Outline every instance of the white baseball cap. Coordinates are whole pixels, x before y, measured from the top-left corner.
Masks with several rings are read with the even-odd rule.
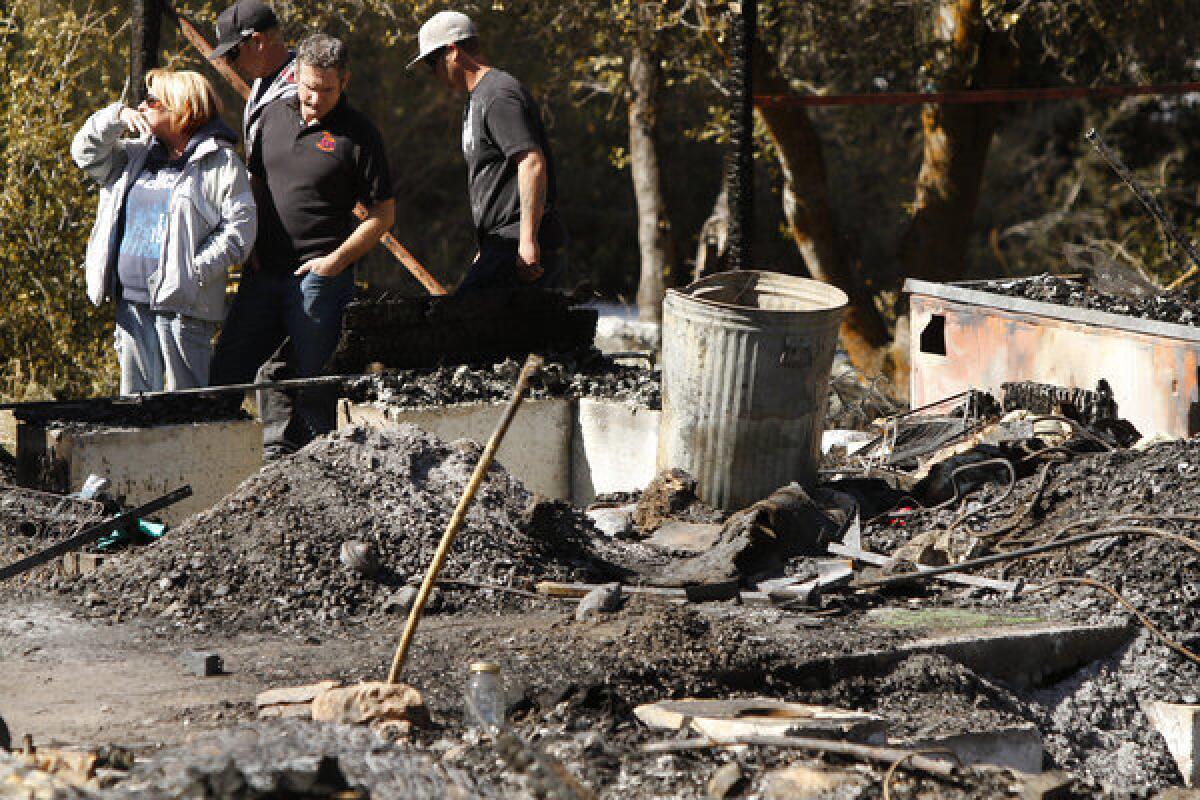
[[[411,69],[424,58],[441,48],[478,35],[476,28],[470,17],[462,13],[453,11],[442,11],[435,14],[421,26],[418,36],[419,54],[407,65],[406,69]]]

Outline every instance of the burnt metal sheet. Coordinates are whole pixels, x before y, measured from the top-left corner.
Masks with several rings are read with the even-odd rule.
[[[963,304],[1027,314],[1124,331],[1178,339],[1200,343],[1200,327],[1176,324],[1101,311],[1036,301],[969,288],[967,284],[949,284],[907,279],[903,288],[906,293],[941,299]]]
[[[911,402],[920,405],[975,387],[998,394],[1004,382],[1030,380],[1072,388],[1093,389],[1101,378],[1111,384],[1121,416],[1131,421],[1144,436],[1155,432],[1183,438],[1200,432],[1200,329],[1179,325],[1008,297],[952,285],[909,280],[905,288],[910,292],[911,348]]]

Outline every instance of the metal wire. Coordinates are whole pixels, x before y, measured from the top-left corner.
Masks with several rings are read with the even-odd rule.
[[[1200,664],[1200,656],[1186,647],[1169,638],[1139,609],[1126,599],[1114,588],[1094,579],[1079,577],[1058,577],[1047,581],[1029,591],[1033,593],[1042,591],[1054,585],[1079,585],[1099,590],[1107,594],[1136,617],[1138,621],[1166,646],[1173,651],[1196,664]]]

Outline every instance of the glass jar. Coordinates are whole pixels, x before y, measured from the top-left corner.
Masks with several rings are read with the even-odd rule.
[[[505,719],[505,703],[499,665],[491,662],[480,661],[470,664],[466,692],[470,700],[466,705],[467,715],[477,726],[489,731],[495,728]]]

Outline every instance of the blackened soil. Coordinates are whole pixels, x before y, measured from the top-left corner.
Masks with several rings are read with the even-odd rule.
[[[1118,296],[1101,292],[1081,281],[1044,274],[1037,276],[972,284],[971,288],[994,293],[1036,301],[1081,308],[1183,325],[1200,326],[1200,304],[1177,294],[1137,298]]]

